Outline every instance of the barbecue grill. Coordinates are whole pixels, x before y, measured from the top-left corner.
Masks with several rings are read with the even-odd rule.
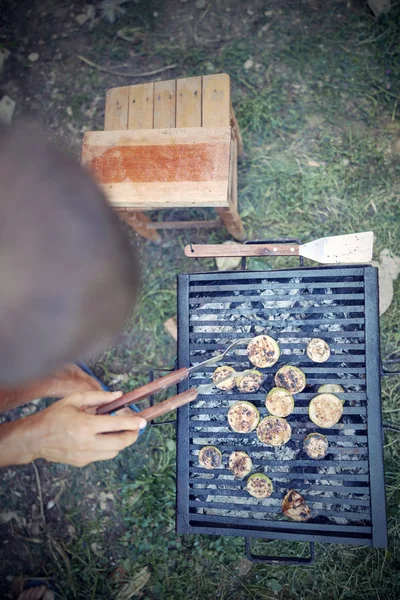
[[[321,542],[386,547],[387,540],[380,388],[381,365],[379,345],[378,270],[370,265],[308,267],[263,271],[248,271],[243,260],[241,271],[181,274],[178,278],[178,368],[188,367],[207,359],[236,339],[266,333],[278,341],[281,351],[280,360],[272,368],[260,369],[265,377],[263,387],[255,394],[216,390],[179,409],[177,419],[177,532],[181,534],[201,534],[245,536],[247,556],[253,560],[301,564],[314,561],[314,542]],[[279,367],[287,364],[298,366],[307,376],[307,386],[303,392],[295,395],[295,410],[288,418],[294,435],[286,445],[278,448],[262,445],[254,432],[245,435],[232,432],[227,421],[228,408],[237,400],[249,400],[260,410],[261,418],[268,414],[265,404],[266,392],[274,386],[273,377]],[[308,404],[321,384],[340,384],[345,392],[337,395],[345,401],[342,420],[330,430],[319,429],[308,419]],[[273,480],[274,493],[267,499],[255,499],[245,491],[246,481],[235,478],[227,468],[229,453],[241,450],[247,452],[253,460],[253,472],[263,472]],[[269,557],[253,554],[251,538],[310,542],[309,557]],[[281,513],[282,498],[289,489],[295,489],[303,495],[312,512],[312,518],[306,522],[288,521]],[[302,442],[307,434],[314,431],[322,432],[329,439],[329,451],[324,460],[313,460],[302,451]],[[331,356],[327,363],[311,363],[305,352],[307,342],[314,337],[325,338],[331,349]],[[197,454],[204,445],[218,446],[223,455],[221,468],[208,470],[199,466]],[[223,362],[240,371],[249,367],[245,343],[232,351]],[[204,368],[179,385],[179,391],[210,381],[214,367]]]

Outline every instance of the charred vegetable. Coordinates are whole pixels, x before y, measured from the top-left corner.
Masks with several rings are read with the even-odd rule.
[[[318,393],[332,393],[334,394],[339,393],[344,393],[344,388],[338,384],[324,384],[318,387]]]
[[[264,444],[274,446],[281,446],[285,444],[290,440],[292,432],[290,424],[283,418],[272,416],[268,416],[261,420],[257,428],[257,435],[260,441]]]
[[[248,478],[246,488],[249,494],[257,498],[267,498],[272,494],[273,490],[273,485],[271,479],[265,475],[260,473],[255,473]]]
[[[282,502],[282,513],[287,517],[295,521],[302,522],[306,521],[311,517],[311,512],[306,502],[301,494],[294,490],[289,490],[285,496]]]
[[[260,335],[251,340],[247,347],[247,351],[248,357],[251,363],[260,368],[272,367],[278,360],[280,355],[280,351],[278,343],[271,337],[267,335]]]
[[[275,376],[275,382],[277,387],[284,388],[293,394],[301,392],[305,388],[306,384],[306,379],[305,375],[299,368],[292,366],[284,366],[278,370]]]
[[[241,392],[246,393],[254,393],[258,391],[261,385],[263,378],[262,374],[258,371],[254,369],[249,373],[237,379],[236,382],[237,387]]]
[[[325,362],[329,359],[330,355],[330,349],[328,344],[322,339],[318,338],[314,338],[308,343],[306,349],[307,355],[312,361],[320,363]]]
[[[203,467],[208,469],[212,469],[217,468],[221,465],[222,461],[222,454],[220,450],[216,447],[212,446],[204,446],[200,451],[198,456],[199,464]]]
[[[213,372],[212,379],[218,389],[225,391],[231,390],[235,385],[236,382],[234,377],[227,379],[220,384],[217,382],[223,379],[231,373],[235,376],[236,372],[235,369],[229,366],[220,366]]]
[[[340,419],[343,413],[343,402],[338,397],[333,394],[328,393],[324,393],[316,396],[312,399],[309,405],[309,417],[314,424],[322,428],[329,428],[334,426]]]
[[[276,387],[271,389],[267,395],[265,403],[266,407],[271,415],[279,417],[285,417],[292,413],[294,409],[294,401],[293,397],[287,389],[281,388]]]
[[[250,457],[247,453],[238,451],[231,453],[229,460],[229,468],[236,478],[242,478],[249,474],[252,468],[252,461]]]
[[[230,426],[235,432],[242,433],[249,433],[255,429],[258,425],[260,416],[257,408],[249,402],[243,401],[233,403],[228,412],[228,421]]]
[[[326,456],[329,444],[328,440],[325,435],[318,433],[310,433],[305,439],[303,443],[303,449],[308,456],[313,459],[317,460],[322,459]]]

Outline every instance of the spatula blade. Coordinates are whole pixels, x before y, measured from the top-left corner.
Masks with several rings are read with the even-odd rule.
[[[373,232],[362,232],[360,233],[350,234],[321,238],[307,243],[300,246],[299,253],[302,256],[323,264],[327,264],[368,263],[372,261],[373,245]]]

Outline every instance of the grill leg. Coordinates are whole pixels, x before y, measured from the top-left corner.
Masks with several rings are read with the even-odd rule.
[[[261,555],[253,554],[251,548],[251,542],[252,538],[246,537],[245,540],[245,549],[247,558],[251,561],[256,563],[273,564],[298,565],[308,565],[313,564],[315,560],[314,543],[312,542],[309,543],[310,548],[310,552],[308,557],[293,557]]]

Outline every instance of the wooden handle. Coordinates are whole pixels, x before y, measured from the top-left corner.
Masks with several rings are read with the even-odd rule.
[[[275,244],[204,244],[192,244],[185,247],[184,251],[186,256],[193,258],[206,257],[223,257],[258,256],[299,256],[299,245],[291,242],[284,243],[280,242]]]
[[[198,395],[198,390],[195,388],[191,388],[188,390],[178,395],[172,397],[151,407],[144,410],[136,414],[139,416],[149,421],[161,416],[196,399]]]
[[[124,395],[118,399],[109,403],[103,405],[97,409],[97,414],[105,414],[113,412],[130,404],[134,404],[148,396],[167,388],[184,380],[189,375],[189,370],[185,367],[157,379]]]

